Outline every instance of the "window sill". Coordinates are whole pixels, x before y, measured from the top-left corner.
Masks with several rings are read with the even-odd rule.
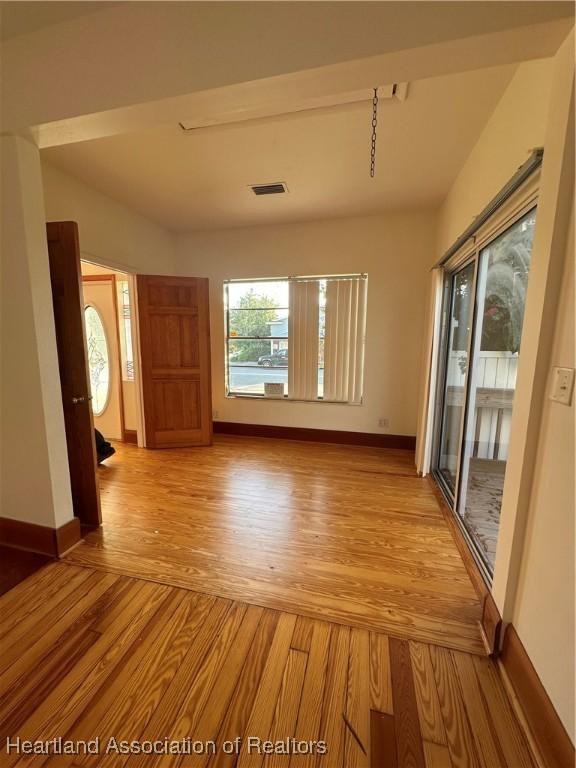
[[[357,403],[338,401],[331,401],[322,399],[312,400],[290,398],[285,395],[281,397],[268,396],[263,394],[233,393],[228,393],[224,396],[228,399],[240,399],[257,401],[276,402],[283,402],[305,404],[322,404],[340,406],[353,406],[357,407],[363,405],[363,400]]]

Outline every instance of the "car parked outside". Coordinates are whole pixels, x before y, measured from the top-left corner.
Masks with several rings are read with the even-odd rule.
[[[258,359],[258,366],[271,367],[275,366],[282,367],[286,367],[288,364],[288,349],[279,349],[267,355],[260,356]]]

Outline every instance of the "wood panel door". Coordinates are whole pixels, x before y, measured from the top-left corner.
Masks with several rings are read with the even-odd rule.
[[[212,437],[208,279],[137,275],[137,286],[144,418],[146,446],[150,448],[179,447],[210,445]]]
[[[56,336],[64,415],[74,514],[84,525],[98,526],[101,522],[100,501],[97,474],[96,452],[87,360],[87,354],[84,324],[78,228],[76,222],[55,222],[47,224],[47,234]]]

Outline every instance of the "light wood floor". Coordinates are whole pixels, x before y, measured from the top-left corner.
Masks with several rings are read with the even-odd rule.
[[[55,768],[183,766],[294,768],[534,768],[526,742],[508,702],[493,663],[483,657],[300,616],[74,565],[70,561],[49,564],[0,598],[1,631],[0,680],[0,743],[5,750],[6,739],[100,739],[101,755],[2,755],[3,768],[46,765]],[[103,754],[112,736],[117,741],[193,738],[196,742],[215,742],[203,756]],[[246,752],[248,736],[271,740],[326,741],[327,755],[266,756]],[[223,743],[244,736],[239,758],[223,753]]]
[[[117,453],[100,470],[103,528],[92,534],[66,558],[69,562],[159,582],[231,599],[467,651],[483,653],[479,631],[480,605],[441,510],[428,481],[416,476],[411,452],[262,439],[218,436],[212,448],[151,451],[117,443]]]

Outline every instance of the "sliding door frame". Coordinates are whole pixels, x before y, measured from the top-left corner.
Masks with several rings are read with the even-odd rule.
[[[493,577],[480,554],[458,511],[461,487],[462,463],[464,459],[464,432],[469,413],[471,379],[470,375],[472,346],[478,321],[477,282],[481,252],[529,212],[537,208],[540,174],[539,170],[532,174],[513,196],[497,210],[493,214],[471,238],[458,249],[443,266],[444,270],[437,377],[434,408],[432,455],[432,473],[463,535],[469,549],[487,585],[491,586]],[[456,476],[453,494],[439,468],[444,409],[446,393],[445,388],[450,340],[450,324],[452,313],[452,288],[455,275],[474,261],[474,276],[472,285],[471,304],[470,333],[467,342],[467,364],[463,392],[464,400],[460,419]]]
[[[471,353],[476,324],[476,310],[477,282],[479,263],[479,248],[475,247],[452,269],[448,269],[445,273],[442,299],[443,303],[441,324],[441,348],[438,363],[439,367],[437,381],[436,406],[434,425],[434,441],[432,459],[432,473],[456,521],[471,554],[485,582],[489,586],[492,580],[492,576],[477,551],[476,546],[458,511],[463,456],[464,432],[469,410]],[[439,469],[444,407],[446,394],[445,384],[448,364],[453,280],[457,273],[474,262],[474,272],[472,284],[470,311],[470,331],[467,342],[467,362],[463,393],[463,403],[458,433],[458,451],[455,482],[453,494]]]
[[[454,493],[448,486],[439,468],[441,446],[444,423],[443,417],[446,398],[446,379],[450,349],[450,323],[452,314],[453,298],[453,282],[456,275],[472,263],[474,263],[474,272],[472,282],[470,311],[472,316],[467,319],[470,324],[470,334],[466,344],[467,364],[464,385],[464,401],[458,429],[458,443],[460,447],[462,442],[468,391],[468,380],[471,345],[473,330],[478,262],[475,249],[453,269],[445,272],[443,290],[443,304],[441,318],[441,346],[439,358],[439,368],[437,380],[437,405],[435,421],[435,432],[433,462],[433,473],[439,483],[453,510],[458,497],[460,474],[460,450],[458,455],[454,488]]]

